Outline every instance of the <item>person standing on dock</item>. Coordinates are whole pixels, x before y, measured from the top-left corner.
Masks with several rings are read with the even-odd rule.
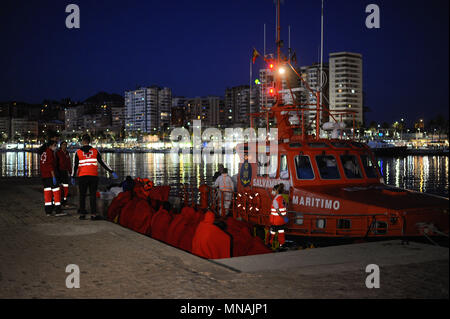
[[[72,171],[72,167],[70,155],[67,149],[67,142],[63,140],[60,144],[60,149],[56,152],[57,164],[59,179],[60,184],[62,187],[62,198],[63,196],[62,203],[63,207],[66,207],[69,187],[69,182]]]
[[[85,208],[85,201],[87,190],[89,188],[90,196],[90,200],[91,220],[101,220],[103,217],[97,216],[96,207],[96,195],[98,184],[98,163],[106,170],[113,175],[114,180],[118,178],[116,173],[107,165],[103,161],[101,156],[98,150],[89,145],[91,141],[90,136],[86,134],[82,138],[82,147],[78,149],[75,156],[73,173],[72,178],[72,184],[76,183],[74,179],[78,175],[79,195],[79,209],[80,219],[82,220],[86,219],[87,212]]]
[[[52,216],[53,212],[53,205],[55,209],[55,216],[59,216],[64,215],[61,211],[61,196],[60,189],[57,182],[56,173],[56,159],[54,153],[57,147],[57,141],[50,141],[45,144],[45,147],[41,148],[39,152],[40,156],[40,172],[43,183],[44,189],[44,201],[45,211],[47,216]]]
[[[234,190],[234,184],[232,178],[228,174],[228,169],[223,167],[222,173],[216,180],[214,186],[219,189],[219,195],[218,199],[219,199],[220,214],[223,215],[222,206],[227,214],[232,202],[232,198]]]
[[[223,164],[219,164],[218,166],[218,170],[213,176],[213,182],[215,182],[216,181],[218,177],[220,177],[223,172],[224,166]]]
[[[269,217],[270,225],[270,245],[272,246],[276,234],[278,234],[278,241],[281,249],[285,242],[285,226],[286,222],[285,219],[287,216],[287,211],[282,194],[284,190],[284,184],[279,184],[273,187],[272,194],[274,198],[272,202],[270,218]]]

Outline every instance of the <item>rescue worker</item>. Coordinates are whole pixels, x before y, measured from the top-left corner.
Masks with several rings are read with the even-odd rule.
[[[90,146],[91,138],[87,134],[82,137],[82,147],[78,149],[75,155],[74,166],[72,178],[72,184],[75,184],[75,177],[78,176],[79,192],[79,209],[80,219],[82,220],[86,219],[87,212],[85,208],[85,201],[87,190],[88,188],[90,193],[90,198],[91,220],[101,220],[103,217],[97,216],[96,207],[96,195],[98,184],[98,163],[106,170],[113,175],[114,180],[118,178],[117,174],[108,166],[104,163],[98,150]]]
[[[216,181],[219,176],[223,173],[224,166],[223,164],[219,164],[218,167],[218,171],[214,174],[213,179],[214,183]]]
[[[40,169],[41,177],[43,182],[44,190],[44,201],[45,211],[47,216],[52,216],[53,212],[53,206],[54,204],[55,212],[54,216],[61,216],[66,214],[61,212],[61,196],[60,189],[57,182],[56,171],[56,161],[54,153],[57,147],[57,141],[50,141],[44,144],[46,147],[41,147],[40,152]]]
[[[220,215],[224,215],[224,213],[228,216],[230,206],[231,206],[234,189],[234,184],[232,178],[228,174],[228,169],[224,168],[221,175],[217,178],[214,185],[219,191],[219,207]],[[221,210],[223,206],[224,211]]]
[[[60,184],[62,187],[62,193],[61,191],[62,199],[62,206],[67,208],[67,200],[69,188],[69,182],[72,171],[72,168],[70,155],[67,149],[67,141],[62,141],[60,145],[60,149],[56,153],[57,161],[58,175]]]
[[[279,184],[273,187],[272,194],[274,198],[272,202],[270,218],[269,217],[270,227],[270,244],[272,247],[274,238],[278,233],[278,242],[281,249],[285,242],[285,217],[287,217],[287,211],[282,194],[284,190],[284,184]]]

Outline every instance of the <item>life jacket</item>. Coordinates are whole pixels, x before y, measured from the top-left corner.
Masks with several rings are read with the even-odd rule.
[[[78,171],[78,176],[98,176],[98,163],[97,159],[98,151],[94,148],[90,148],[88,152],[86,153],[81,150],[82,149],[77,150],[77,155],[79,160]]]
[[[218,179],[219,190],[228,192],[232,192],[233,190],[233,183],[231,177],[228,176],[230,175],[221,175]]]
[[[277,226],[284,225],[285,223],[284,218],[287,214],[287,210],[284,203],[283,196],[279,193],[273,200],[271,208],[271,212],[269,220],[271,225]],[[278,213],[276,207],[278,206],[279,211],[280,215]]]
[[[200,222],[197,228],[192,241],[192,253],[198,256],[210,259],[216,259],[231,258],[231,240],[230,236],[220,229],[220,228],[213,224],[215,216],[212,212],[206,212],[203,222]]]

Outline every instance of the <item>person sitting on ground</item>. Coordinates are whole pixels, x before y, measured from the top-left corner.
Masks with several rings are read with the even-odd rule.
[[[171,209],[171,204],[168,202],[164,202],[154,216],[153,216],[151,225],[152,233],[152,238],[165,242],[166,242],[166,238],[169,227],[172,220],[172,216],[170,213]]]
[[[222,223],[216,222],[215,214],[208,210],[202,222],[200,222],[197,228],[192,241],[192,253],[198,256],[210,259],[217,259],[230,258],[232,255],[232,238],[223,230],[219,227],[224,227]]]
[[[131,176],[127,176],[126,178],[120,185],[123,189],[124,192],[131,190],[134,188],[134,181]]]

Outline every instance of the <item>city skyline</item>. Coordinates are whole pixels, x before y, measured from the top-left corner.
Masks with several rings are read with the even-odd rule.
[[[66,17],[65,4],[45,0],[39,5],[32,3],[4,1],[0,13],[5,27],[0,31],[7,49],[3,51],[0,101],[17,100],[36,104],[45,99],[59,99],[69,97],[75,100],[82,100],[98,91],[115,92],[120,94],[135,87],[155,84],[172,89],[174,96],[194,96],[223,95],[226,88],[249,83],[248,66],[253,46],[263,52],[263,24],[267,24],[267,53],[274,50],[274,35],[275,13],[272,1],[250,1],[243,3],[235,1],[208,3],[200,1],[193,3],[172,2],[165,4],[132,0],[125,5],[112,2],[92,4],[86,1],[78,1],[81,13],[81,29],[67,30],[63,24]],[[448,1],[433,0],[426,4],[416,1],[409,1],[407,11],[400,1],[377,1],[381,11],[381,30],[367,29],[364,24],[366,3],[359,1],[348,1],[340,3],[325,0],[325,39],[324,58],[327,63],[329,53],[343,51],[362,53],[364,64],[363,74],[365,103],[371,110],[367,115],[367,121],[390,122],[403,118],[410,124],[420,117],[428,119],[440,113],[448,118]],[[296,52],[300,65],[311,65],[318,61],[318,49],[320,38],[320,1],[285,1],[281,8],[282,24],[282,37],[287,48],[287,25],[291,26],[291,45]],[[263,67],[260,61],[255,64],[253,74]],[[146,34],[145,42],[141,37]]]

